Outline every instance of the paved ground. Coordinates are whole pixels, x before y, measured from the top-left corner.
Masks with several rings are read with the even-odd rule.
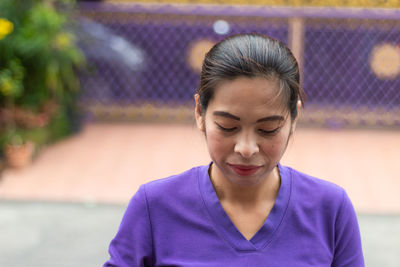
[[[204,138],[194,125],[186,125],[137,123],[135,124],[89,124],[78,134],[42,150],[32,165],[22,170],[6,170],[0,180],[0,199],[6,199],[85,202],[89,201],[122,204],[127,202],[140,185],[151,180],[182,172],[194,166],[206,164],[210,161]],[[400,165],[399,161],[400,141],[400,131],[356,130],[337,130],[298,128],[282,160],[284,164],[320,178],[329,180],[345,188],[358,212],[369,213],[400,214]]]
[[[125,208],[121,205],[102,205],[86,204],[2,201],[0,205],[0,266],[17,267],[100,267],[108,257],[107,251],[108,243],[115,234]],[[365,258],[367,267],[398,267],[400,262],[400,216],[389,216],[359,215],[359,219],[363,242]]]

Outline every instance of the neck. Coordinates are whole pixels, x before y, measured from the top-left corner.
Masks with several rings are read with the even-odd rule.
[[[226,202],[239,204],[244,205],[252,205],[257,202],[267,200],[275,200],[278,194],[280,186],[280,177],[278,167],[275,167],[268,175],[268,176],[259,183],[254,185],[241,185],[233,183],[226,178],[220,173],[218,173],[217,167],[212,163],[210,173],[211,180],[216,191],[218,197],[221,202]]]

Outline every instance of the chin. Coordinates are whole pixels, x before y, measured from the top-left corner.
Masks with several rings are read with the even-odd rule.
[[[258,175],[248,176],[240,176],[236,174],[232,175],[227,179],[231,182],[231,183],[242,186],[249,186],[247,187],[255,186],[259,184],[263,181],[263,178]]]

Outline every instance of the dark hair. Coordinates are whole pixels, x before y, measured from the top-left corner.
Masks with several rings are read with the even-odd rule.
[[[241,34],[229,37],[214,45],[206,55],[203,62],[199,86],[197,89],[200,99],[200,103],[203,113],[207,109],[209,102],[213,97],[215,89],[219,83],[225,80],[232,80],[238,77],[264,77],[268,79],[274,78],[278,78],[280,83],[280,91],[277,95],[282,95],[285,102],[290,113],[292,121],[297,117],[297,103],[299,99],[303,103],[305,96],[304,92],[300,85],[300,79],[298,63],[290,50],[281,42],[268,36],[257,34]]]

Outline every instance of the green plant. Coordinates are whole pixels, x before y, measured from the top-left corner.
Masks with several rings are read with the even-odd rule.
[[[16,57],[20,59],[27,73],[29,73],[24,80],[25,94],[17,99],[18,103],[27,107],[36,108],[38,103],[42,103],[48,99],[64,100],[64,97],[70,98],[68,93],[75,93],[79,88],[79,80],[76,74],[76,68],[80,66],[84,63],[84,56],[75,44],[74,34],[67,29],[67,16],[57,11],[55,5],[56,1],[20,0],[2,0],[0,7],[0,17],[4,16],[15,25],[14,31],[0,41],[0,51],[4,51],[0,56],[0,64],[4,66],[4,62],[10,61]],[[8,12],[3,16],[4,10]]]
[[[74,5],[74,1],[48,0],[0,0],[0,144],[13,140],[10,135],[16,136],[23,141],[29,138],[36,143],[42,144],[51,142],[68,134],[71,130],[68,114],[69,110],[74,109],[80,85],[77,71],[85,65],[84,55],[75,43],[75,36],[69,26],[71,13],[67,12]]]

